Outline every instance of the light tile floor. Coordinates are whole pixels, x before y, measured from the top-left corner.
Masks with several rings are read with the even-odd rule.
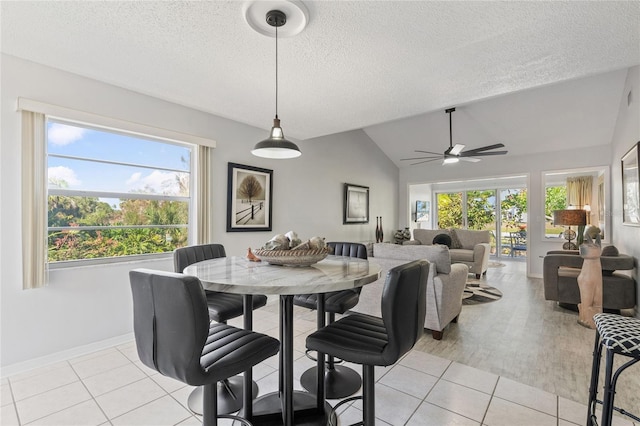
[[[139,362],[134,341],[115,347],[6,378],[1,381],[1,413],[0,424],[5,425],[199,425],[202,421],[185,407],[188,396],[193,388],[160,375]],[[426,425],[559,426],[584,425],[586,420],[586,405],[519,382],[415,349],[406,354],[394,367],[376,368],[376,425]],[[295,358],[294,373],[297,378],[314,363],[304,356],[305,337],[315,329],[315,313],[295,307]],[[275,391],[277,386],[277,357],[272,357],[254,368],[253,374],[262,394]],[[269,304],[254,313],[255,330],[276,336],[278,324],[278,304],[272,299]],[[361,401],[356,401],[340,409],[340,426],[361,420]],[[627,418],[616,417],[613,424],[634,426]],[[220,425],[230,425],[231,421],[221,421]],[[297,379],[294,387],[302,389]],[[429,333],[422,339],[431,339]]]

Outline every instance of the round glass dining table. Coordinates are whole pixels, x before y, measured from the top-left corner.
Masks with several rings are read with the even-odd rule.
[[[202,261],[193,264],[184,269],[184,274],[195,276],[199,278],[205,290],[240,294],[244,295],[244,328],[252,328],[251,294],[280,295],[280,326],[279,391],[262,396],[252,402],[251,392],[244,392],[244,402],[243,415],[256,425],[280,423],[280,418],[284,426],[327,424],[327,419],[329,406],[324,397],[324,355],[319,353],[317,364],[318,375],[316,395],[303,391],[293,391],[293,295],[316,293],[320,296],[324,293],[360,287],[377,280],[381,273],[381,268],[376,262],[343,256],[329,256],[323,260],[309,267],[302,267],[271,265],[265,262],[254,262],[242,257],[226,257]],[[318,297],[317,323],[319,328],[325,326],[324,297]],[[252,371],[247,371],[244,375],[244,389],[251,389]]]

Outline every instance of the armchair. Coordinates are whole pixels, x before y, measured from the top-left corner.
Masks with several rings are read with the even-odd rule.
[[[577,251],[561,250],[563,251],[549,251],[544,258],[543,265],[544,295],[546,300],[553,300],[563,304],[578,305],[581,300],[577,279],[584,261]],[[615,310],[633,308],[636,304],[636,282],[632,277],[614,271],[617,270],[632,270],[634,266],[634,258],[623,253],[616,256],[600,256],[603,272],[603,308]]]

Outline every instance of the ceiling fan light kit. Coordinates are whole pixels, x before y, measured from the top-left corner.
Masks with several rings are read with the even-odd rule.
[[[442,159],[442,164],[451,164],[458,163],[460,160],[468,162],[479,162],[481,158],[475,158],[478,157],[496,155],[504,155],[509,151],[492,151],[492,150],[504,147],[504,144],[500,143],[464,151],[465,145],[461,144],[452,145],[452,119],[451,115],[455,108],[445,109],[445,113],[449,114],[449,146],[442,154],[430,151],[414,150],[418,153],[429,154],[428,156],[415,157],[402,159],[399,161],[411,161],[422,160],[413,163],[410,165],[417,165]]]
[[[275,116],[270,134],[268,138],[257,143],[251,153],[256,156],[265,158],[276,159],[286,159],[299,157],[302,154],[296,144],[286,139],[283,131],[280,125],[280,120],[278,116],[278,28],[285,25],[287,18],[286,14],[279,10],[271,10],[266,13],[266,20],[267,24],[275,28],[276,49],[275,110]]]

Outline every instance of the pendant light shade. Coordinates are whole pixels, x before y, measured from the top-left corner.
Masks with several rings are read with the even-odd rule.
[[[259,157],[275,159],[286,159],[298,157],[302,154],[296,144],[284,138],[284,133],[280,125],[280,121],[277,110],[278,108],[278,27],[283,26],[286,22],[286,15],[282,12],[278,10],[270,10],[266,16],[266,22],[271,26],[275,27],[276,43],[276,112],[272,129],[268,138],[257,143],[252,151],[252,154]]]
[[[280,125],[280,121],[276,116],[269,138],[257,143],[252,151],[252,154],[263,158],[284,159],[299,157],[302,154],[296,144],[286,139],[285,139],[283,131]]]

